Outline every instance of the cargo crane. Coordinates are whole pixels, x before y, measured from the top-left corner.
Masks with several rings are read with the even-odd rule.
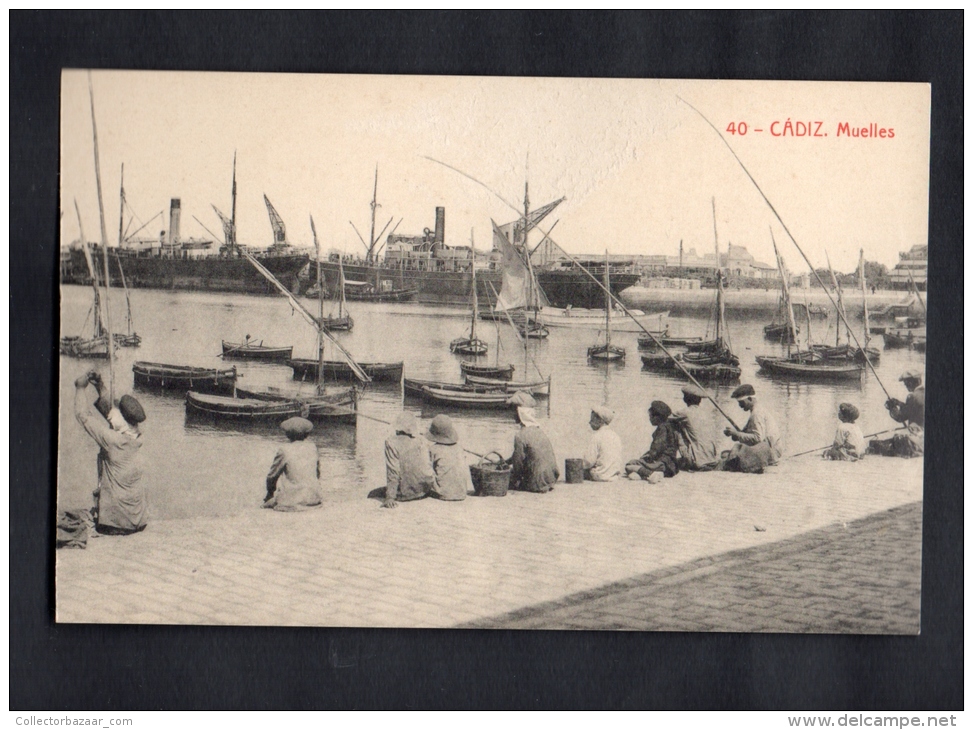
[[[270,249],[275,250],[280,248],[289,246],[286,236],[286,227],[282,218],[269,200],[265,193],[264,198],[274,235],[274,242]]]

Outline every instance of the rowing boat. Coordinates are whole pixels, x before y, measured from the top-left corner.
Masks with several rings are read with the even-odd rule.
[[[134,384],[139,387],[181,391],[195,391],[201,393],[215,394],[232,392],[237,378],[236,368],[224,369],[206,368],[138,361],[133,364]]]
[[[510,396],[517,392],[526,392],[536,396],[547,396],[550,391],[550,380],[530,382],[518,382],[498,381],[468,375],[469,380],[464,383],[453,383],[449,382],[406,378],[402,381],[405,394],[412,397],[422,397],[424,388],[429,387],[439,390],[446,390],[464,393],[491,393],[501,392]]]
[[[83,338],[79,336],[68,336],[60,338],[59,349],[60,354],[83,359],[107,359],[109,355],[108,339],[105,334],[94,338]]]
[[[864,362],[845,362],[825,360],[815,353],[794,353],[789,357],[756,356],[756,361],[765,372],[774,375],[802,379],[829,380],[837,380],[860,379],[866,367]]]
[[[482,365],[472,362],[462,361],[460,365],[461,372],[466,376],[477,376],[501,380],[510,380],[516,367],[512,364],[504,365]]]
[[[425,400],[436,403],[461,407],[482,408],[508,408],[507,402],[512,394],[504,391],[490,391],[486,392],[472,391],[461,391],[423,386],[422,395]]]
[[[393,363],[357,363],[373,381],[397,383],[402,379],[403,365],[402,361]],[[293,379],[305,382],[313,382],[317,377],[319,361],[311,359],[289,359],[288,364],[293,370]],[[332,380],[353,380],[357,377],[353,370],[347,362],[325,360],[323,364],[323,377]]]
[[[187,392],[186,409],[188,415],[224,421],[257,423],[270,421],[277,422],[296,416],[301,416],[317,422],[344,423],[355,423],[357,415],[357,393],[353,387],[326,395],[316,395],[308,397],[292,396],[264,391],[237,390],[237,396],[212,395],[191,391]]]
[[[243,343],[233,343],[223,340],[222,345],[223,357],[227,359],[240,359],[270,361],[285,361],[291,359],[293,347],[275,347],[252,343],[248,340]]]

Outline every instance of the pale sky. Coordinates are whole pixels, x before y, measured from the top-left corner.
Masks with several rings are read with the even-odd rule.
[[[126,200],[143,221],[164,210],[139,236],[155,235],[168,226],[169,198],[182,198],[182,237],[210,237],[193,216],[218,235],[222,231],[211,202],[229,216],[232,159],[237,151],[238,241],[253,246],[269,246],[273,236],[262,197],[265,192],[285,221],[292,244],[312,245],[308,215],[312,214],[323,246],[364,253],[349,220],[367,237],[374,170],[379,167],[377,233],[391,216],[399,234],[418,234],[434,225],[435,206],[446,206],[446,244],[468,245],[472,231],[478,249],[491,246],[490,219],[505,223],[518,215],[484,188],[423,156],[437,158],[475,177],[515,205],[522,206],[528,155],[531,207],[537,207],[564,195],[568,198],[545,222],[559,221],[551,237],[572,254],[677,254],[680,240],[700,254],[714,251],[711,199],[716,199],[718,241],[746,246],[759,260],[772,265],[771,226],[790,270],[800,273],[803,262],[759,194],[714,131],[677,96],[691,103],[721,130],[815,265],[824,266],[826,250],[838,271],[852,271],[862,247],[867,258],[893,267],[900,252],[927,241],[930,91],[925,84],[801,82],[759,82],[93,71],[92,75],[109,245],[118,243],[119,169],[124,162]],[[61,137],[62,244],[79,237],[73,199],[79,202],[87,239],[100,238],[86,71],[65,70],[62,77]],[[823,123],[818,138],[770,135],[772,121],[780,132],[786,120]],[[838,138],[841,123],[894,130],[893,138]],[[729,122],[747,123],[747,135],[726,133]]]

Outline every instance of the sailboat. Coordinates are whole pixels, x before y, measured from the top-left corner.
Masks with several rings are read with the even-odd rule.
[[[703,340],[691,343],[692,349],[675,357],[679,362],[679,366],[669,357],[663,354],[642,355],[642,360],[644,369],[668,371],[684,376],[687,372],[698,381],[719,382],[726,383],[738,380],[742,373],[738,357],[732,351],[725,315],[725,293],[724,274],[719,264],[720,258],[718,239],[716,237],[716,279],[717,289],[715,305],[715,336],[713,340]],[[715,200],[714,202],[714,235],[716,231]],[[662,340],[665,347],[666,338]]]
[[[610,290],[609,255],[606,249],[605,260],[604,285],[606,290],[605,315],[605,344],[588,347],[587,354],[589,359],[604,361],[619,361],[624,360],[626,353],[625,349],[611,344],[611,326],[612,304]]]
[[[811,345],[804,351],[792,351],[793,342],[787,341],[788,351],[786,357],[770,356],[757,356],[756,361],[764,372],[773,376],[809,380],[834,380],[861,379],[865,366],[865,362],[828,360]],[[791,304],[786,269],[774,240],[775,254],[782,281],[782,296],[783,308],[788,318],[787,326],[796,334],[797,329]]]
[[[93,301],[91,311],[93,318],[93,333],[91,337],[78,336],[68,336],[60,338],[59,347],[59,354],[79,358],[88,358],[107,359],[109,355],[109,339],[102,321],[102,308],[97,276],[89,247],[84,235],[76,200],[75,206],[78,217],[79,227],[81,231],[81,242],[92,283],[93,291]]]
[[[116,345],[123,347],[140,347],[142,339],[134,330],[134,326],[129,292],[123,270],[121,259],[116,252],[116,260],[118,267],[125,294],[126,304],[126,316],[127,332],[123,333],[114,333],[113,338]]]
[[[328,331],[350,331],[354,325],[354,321],[348,312],[346,307],[345,280],[343,264],[339,254],[339,279],[338,286],[335,292],[335,299],[338,306],[338,313],[336,317],[332,312],[326,317],[323,316],[323,310],[320,316],[321,326]],[[319,281],[318,288],[318,294],[319,298],[324,295],[322,285]]]
[[[852,346],[850,334],[846,339],[845,345],[840,343],[840,324],[842,320],[848,322],[844,308],[842,290],[829,261],[828,265],[832,282],[836,295],[837,309],[835,346],[809,344],[809,349],[818,353],[825,359],[831,361],[843,361],[860,362],[864,356],[874,364],[880,360],[880,352],[877,348],[868,346],[870,339],[864,272],[863,250],[860,250],[859,275],[863,299],[865,328],[864,339],[864,351]]]
[[[476,324],[479,310],[476,274],[475,255],[471,265],[472,280],[471,289],[471,316],[470,333],[468,337],[456,338],[450,342],[450,352],[463,355],[478,356],[486,354],[488,347],[487,343],[477,337],[476,332]]]
[[[318,371],[315,393],[311,396],[287,394],[277,390],[253,391],[236,389],[233,397],[203,394],[193,391],[187,393],[186,408],[188,414],[241,423],[256,423],[281,420],[298,415],[319,422],[354,424],[357,419],[359,392],[354,386],[328,390],[323,383],[324,359],[324,337],[330,339],[346,357],[348,364],[362,383],[370,382],[370,378],[339,343],[331,336],[324,324],[320,264],[320,250],[312,218],[311,222],[317,256],[319,291],[319,312],[316,318],[273,275],[249,253],[242,253],[266,279],[277,288],[317,331]]]

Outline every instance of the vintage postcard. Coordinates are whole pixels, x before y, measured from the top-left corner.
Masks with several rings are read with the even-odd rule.
[[[61,101],[60,342],[56,612],[58,622],[113,623],[916,634],[920,627],[921,552],[930,88],[925,84],[243,74],[105,71],[64,70]]]

